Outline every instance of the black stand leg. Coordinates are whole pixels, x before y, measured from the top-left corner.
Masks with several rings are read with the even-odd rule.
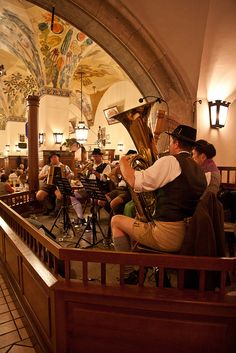
[[[52,226],[49,232],[52,233],[52,232],[55,226],[56,227],[58,228],[57,223],[58,220],[61,214],[62,214],[63,220],[63,232],[64,234],[68,234],[69,229],[71,229],[73,233],[74,236],[76,236],[74,228],[71,221],[68,213],[67,198],[66,194],[63,194],[63,203],[60,209]]]
[[[98,221],[97,220],[97,213],[96,209],[95,200],[96,199],[92,198],[92,215],[91,220],[92,228],[91,233],[92,231],[92,240],[91,242],[84,238],[83,237],[87,229],[87,226],[86,226],[81,235],[78,241],[75,246],[76,248],[79,247],[79,244],[82,239],[87,243],[90,245],[87,248],[96,246],[99,243],[105,239],[106,239],[105,235]],[[103,238],[98,241],[97,240],[97,231],[96,226],[98,227]]]

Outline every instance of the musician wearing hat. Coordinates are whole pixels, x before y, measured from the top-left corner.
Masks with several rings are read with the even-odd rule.
[[[167,133],[171,136],[170,147],[170,155],[156,160],[154,164],[145,170],[137,171],[132,168],[128,160],[129,156],[123,156],[120,161],[120,166],[123,177],[132,188],[137,192],[143,192],[154,191],[157,199],[155,215],[152,222],[147,223],[121,215],[114,216],[111,223],[114,246],[117,251],[131,251],[131,241],[136,241],[151,248],[166,252],[176,252],[180,250],[186,231],[186,219],[192,216],[196,207],[198,201],[206,188],[207,184],[206,178],[204,173],[200,166],[191,158],[191,152],[196,140],[196,129],[186,125],[180,125],[171,133]],[[130,269],[127,269],[125,282],[132,284],[129,275]]]
[[[69,166],[65,165],[60,162],[60,154],[56,153],[57,152],[52,152],[48,159],[48,164],[45,165],[39,173],[40,187],[36,194],[36,199],[39,201],[43,201],[47,199],[46,205],[47,207],[46,214],[49,214],[53,209],[53,201],[56,196],[56,200],[61,200],[62,196],[60,191],[53,182],[53,174],[50,181],[50,173],[55,167],[59,167],[61,170],[62,176],[67,177],[65,178],[71,179],[74,175]],[[56,207],[56,211],[59,210],[60,203],[57,203]]]
[[[100,148],[94,148],[94,149],[91,156],[93,160],[93,164],[91,165],[89,169],[90,179],[95,179],[95,178],[101,181],[106,181],[107,179],[107,174],[108,176],[111,172],[111,168],[109,164],[103,162],[103,154]]]

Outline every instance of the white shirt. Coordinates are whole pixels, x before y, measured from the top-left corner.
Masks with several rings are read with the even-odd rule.
[[[164,156],[156,161],[153,165],[146,169],[141,171],[135,171],[135,180],[134,191],[139,192],[148,191],[152,191],[162,187],[168,183],[169,183],[178,177],[181,173],[181,168],[179,163],[177,159],[173,156]]]
[[[100,172],[100,179],[101,181],[105,181],[108,179],[104,176],[106,175],[106,176],[110,174],[111,172],[111,166],[108,164],[107,164],[103,171],[102,172],[101,174]],[[96,179],[96,175],[92,173],[91,175],[90,173],[89,179]],[[94,164],[93,167],[94,171],[100,164],[103,164],[101,163],[99,164]]]
[[[45,164],[39,174],[39,178],[40,178],[46,174],[50,173],[49,172],[49,170],[51,165],[47,164],[46,166]],[[74,174],[70,168],[69,166],[65,165],[64,164],[66,175],[67,173],[67,178],[69,178],[69,179],[73,177],[74,175]],[[60,161],[56,166],[61,166],[63,165]]]

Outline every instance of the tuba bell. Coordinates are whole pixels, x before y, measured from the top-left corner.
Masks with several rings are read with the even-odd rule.
[[[138,152],[131,160],[131,166],[136,170],[142,170],[147,168],[153,164],[158,157],[158,154],[153,134],[149,125],[149,117],[153,121],[157,115],[157,106],[155,102],[151,103],[148,103],[119,114],[114,117],[122,123],[129,133],[135,145]],[[157,201],[155,192],[136,193],[130,188],[131,195],[134,202],[139,219],[146,222],[152,221],[155,215],[156,209],[156,203]]]

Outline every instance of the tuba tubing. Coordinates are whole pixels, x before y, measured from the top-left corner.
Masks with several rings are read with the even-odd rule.
[[[152,109],[155,103],[148,103],[119,114],[114,117],[122,123],[129,133],[136,147],[138,154],[134,157],[130,159],[130,164],[132,168],[136,170],[140,170],[145,169],[152,165],[157,159],[158,155],[153,135],[148,125],[148,120],[149,116],[153,113]],[[138,217],[142,221],[147,222],[151,222],[155,218],[156,204],[157,200],[155,191],[151,192],[140,193],[136,193],[130,186],[129,188],[130,192],[135,205]]]

